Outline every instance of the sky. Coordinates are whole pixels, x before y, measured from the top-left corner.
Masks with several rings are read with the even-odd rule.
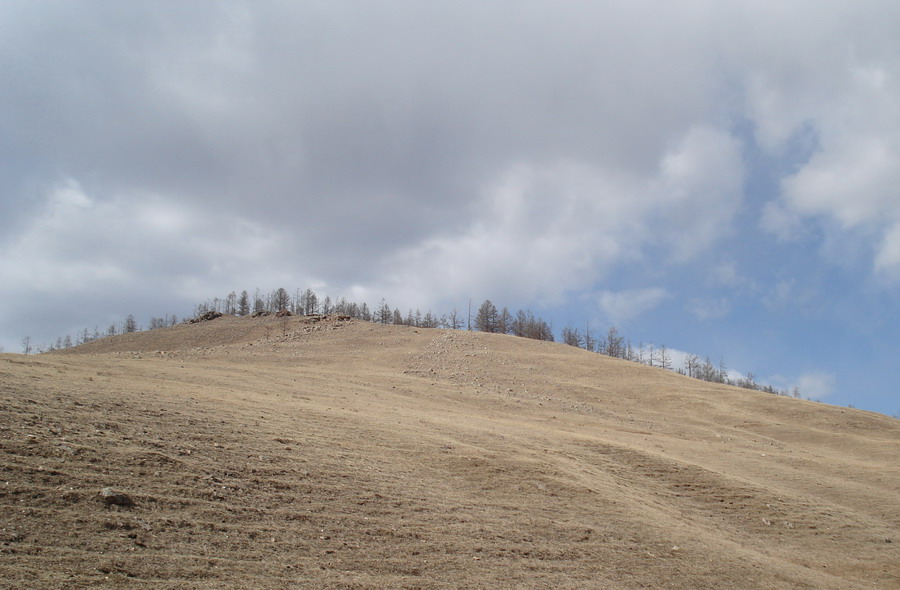
[[[728,0],[557,2],[546,0],[432,2],[419,0],[122,2],[4,0],[0,13],[0,347],[18,354],[27,335],[37,344],[134,316],[143,324],[162,314],[189,315],[198,303],[236,291],[313,288],[319,295],[442,314],[490,299],[500,307],[529,310],[554,324],[601,332],[614,325],[628,339],[724,360],[729,370],[833,404],[898,415],[900,339],[900,4],[892,0],[830,0],[775,2]]]

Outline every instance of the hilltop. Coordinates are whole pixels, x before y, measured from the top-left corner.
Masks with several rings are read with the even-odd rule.
[[[0,485],[0,585],[11,588],[386,588],[900,588],[900,421],[885,416],[714,384],[554,343],[486,333],[380,325],[341,317],[225,318],[115,336],[41,356],[0,355],[0,439],[3,475]]]

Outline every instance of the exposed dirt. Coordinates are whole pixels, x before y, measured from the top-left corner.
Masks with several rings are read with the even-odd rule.
[[[36,356],[0,354],[0,588],[15,588],[728,588],[900,589],[900,421],[880,415],[718,386],[555,344],[495,335],[374,325],[345,319],[226,318],[110,338],[63,352]]]

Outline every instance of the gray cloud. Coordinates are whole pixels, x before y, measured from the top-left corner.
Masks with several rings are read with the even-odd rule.
[[[159,299],[187,300],[237,288],[315,285],[419,306],[497,292],[522,305],[561,301],[569,292],[597,290],[596,283],[622,263],[644,264],[651,249],[656,264],[685,264],[734,232],[733,221],[744,203],[742,148],[735,121],[749,121],[761,148],[777,155],[801,129],[810,129],[822,148],[786,182],[767,210],[768,226],[782,232],[817,215],[844,219],[852,209],[869,221],[887,212],[891,223],[900,223],[889,187],[894,176],[874,170],[861,181],[873,196],[870,208],[854,205],[839,184],[817,196],[817,180],[856,164],[851,156],[869,139],[896,157],[897,60],[896,9],[875,3],[863,12],[853,2],[796,3],[775,12],[750,2],[556,4],[535,0],[515,3],[227,2],[6,2],[0,10],[0,152],[8,166],[0,172],[0,242],[6,255],[0,265],[1,294],[8,299],[52,302],[51,292],[75,293],[102,308],[106,293],[138,293],[162,288]],[[884,225],[872,231],[880,268],[897,267],[897,225]],[[27,325],[6,315],[3,330],[20,334]]]

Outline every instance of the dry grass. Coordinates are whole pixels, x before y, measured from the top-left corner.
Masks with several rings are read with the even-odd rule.
[[[383,326],[353,321],[228,318],[106,339],[64,353],[36,356],[0,355],[0,586],[11,588],[685,588],[900,588],[900,422],[884,416],[708,384],[559,345],[495,335]],[[106,503],[99,494],[105,486],[128,495],[134,507]]]

